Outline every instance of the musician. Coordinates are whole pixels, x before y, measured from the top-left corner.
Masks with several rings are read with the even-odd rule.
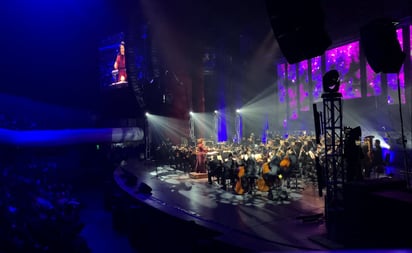
[[[200,173],[206,173],[206,157],[208,150],[207,152],[207,147],[205,146],[203,138],[201,138],[197,140],[196,155],[196,159],[195,172]]]
[[[235,172],[238,165],[237,165],[236,161],[233,157],[233,153],[229,153],[227,160],[224,161],[223,166],[222,181],[223,189],[226,190],[226,179],[230,179],[230,183],[232,190],[234,190],[235,184]]]
[[[212,184],[212,177],[216,177],[217,182],[223,182],[225,181],[221,180],[223,176],[222,177],[223,171],[223,163],[220,157],[218,156],[209,156],[211,157],[206,157],[206,161],[208,172],[208,183],[211,184]]]
[[[346,134],[344,146],[344,154],[346,170],[346,178],[348,182],[353,181],[358,181],[363,179],[362,168],[362,159],[364,158],[364,154],[361,146],[357,143],[360,137],[350,132]]]
[[[252,193],[252,191],[255,187],[255,184],[258,177],[257,167],[257,163],[255,157],[255,153],[253,152],[249,152],[245,160],[245,174],[248,180],[249,186],[249,193]]]
[[[362,165],[362,169],[365,178],[369,178],[371,173],[372,165],[372,156],[373,158],[372,151],[372,136],[366,136],[368,137],[364,137],[363,143],[361,145],[362,155],[362,159],[361,161]]]
[[[248,146],[253,146],[255,143],[255,134],[252,132],[249,137],[247,143]]]
[[[374,147],[372,151],[372,167],[376,173],[380,174],[384,173],[384,166],[383,153],[379,139],[375,139],[374,143]]]
[[[117,82],[123,81],[122,82],[128,81],[127,80],[126,66],[125,57],[125,43],[122,41],[119,46],[119,50],[113,67],[114,67],[114,70],[118,70],[117,78]]]
[[[280,144],[278,150],[278,152],[280,152],[284,154],[286,153],[289,147],[289,142],[288,142],[284,140],[280,140]]]

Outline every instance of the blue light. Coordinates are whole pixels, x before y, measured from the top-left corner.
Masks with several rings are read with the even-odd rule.
[[[12,206],[9,206],[8,209],[10,213],[15,213],[17,210],[17,208]]]
[[[220,113],[218,119],[219,117],[218,123],[219,121],[218,130],[218,142],[222,142],[227,141],[227,128],[226,115],[224,113]]]
[[[267,143],[267,137],[269,129],[269,122],[268,115],[266,115],[266,118],[262,133],[262,143]]]
[[[54,130],[33,130],[21,131],[4,129],[0,129],[0,143],[3,143],[22,146],[55,146],[68,145],[82,143],[116,142],[131,141],[139,141],[144,139],[144,132],[142,129],[135,127],[130,128],[113,128],[91,129],[76,129]]]

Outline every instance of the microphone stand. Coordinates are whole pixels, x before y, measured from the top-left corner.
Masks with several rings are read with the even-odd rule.
[[[406,179],[408,188],[410,188],[411,187],[410,176],[411,171],[410,170],[408,162],[406,147],[406,140],[404,132],[404,127],[402,111],[401,91],[400,88],[400,80],[399,71],[397,74],[397,87],[398,91],[399,111],[400,115],[401,133],[401,137],[403,152],[404,167],[406,175]]]

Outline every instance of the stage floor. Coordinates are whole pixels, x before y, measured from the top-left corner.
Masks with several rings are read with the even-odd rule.
[[[154,207],[185,220],[193,221],[197,224],[220,232],[219,240],[241,247],[252,249],[256,251],[279,251],[301,250],[305,251],[338,249],[342,246],[327,239],[325,222],[323,218],[324,208],[324,198],[319,196],[317,188],[314,184],[298,180],[299,188],[294,187],[290,189],[286,188],[288,196],[287,200],[269,200],[267,192],[257,191],[253,194],[238,195],[230,190],[223,190],[217,182],[209,184],[207,178],[195,179],[181,171],[174,169],[167,165],[156,165],[130,158],[125,169],[137,176],[138,182],[136,186],[130,187],[126,186],[121,178],[122,171],[118,170],[115,174],[116,181],[123,189],[136,198],[141,200]],[[142,182],[152,188],[149,196],[138,192],[138,187]],[[323,217],[313,220],[304,218],[313,215],[320,215]]]

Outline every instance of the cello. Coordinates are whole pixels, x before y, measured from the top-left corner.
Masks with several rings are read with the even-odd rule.
[[[269,162],[265,162],[262,166],[262,169],[261,174],[258,180],[257,181],[257,186],[258,190],[263,192],[267,192],[271,189],[270,188],[266,183],[264,179],[265,175],[271,171],[269,164]]]
[[[235,189],[234,189],[237,194],[242,195],[246,192],[248,191],[248,181],[246,177],[245,176],[245,165],[241,159],[239,162],[237,177],[236,186],[235,184]]]

